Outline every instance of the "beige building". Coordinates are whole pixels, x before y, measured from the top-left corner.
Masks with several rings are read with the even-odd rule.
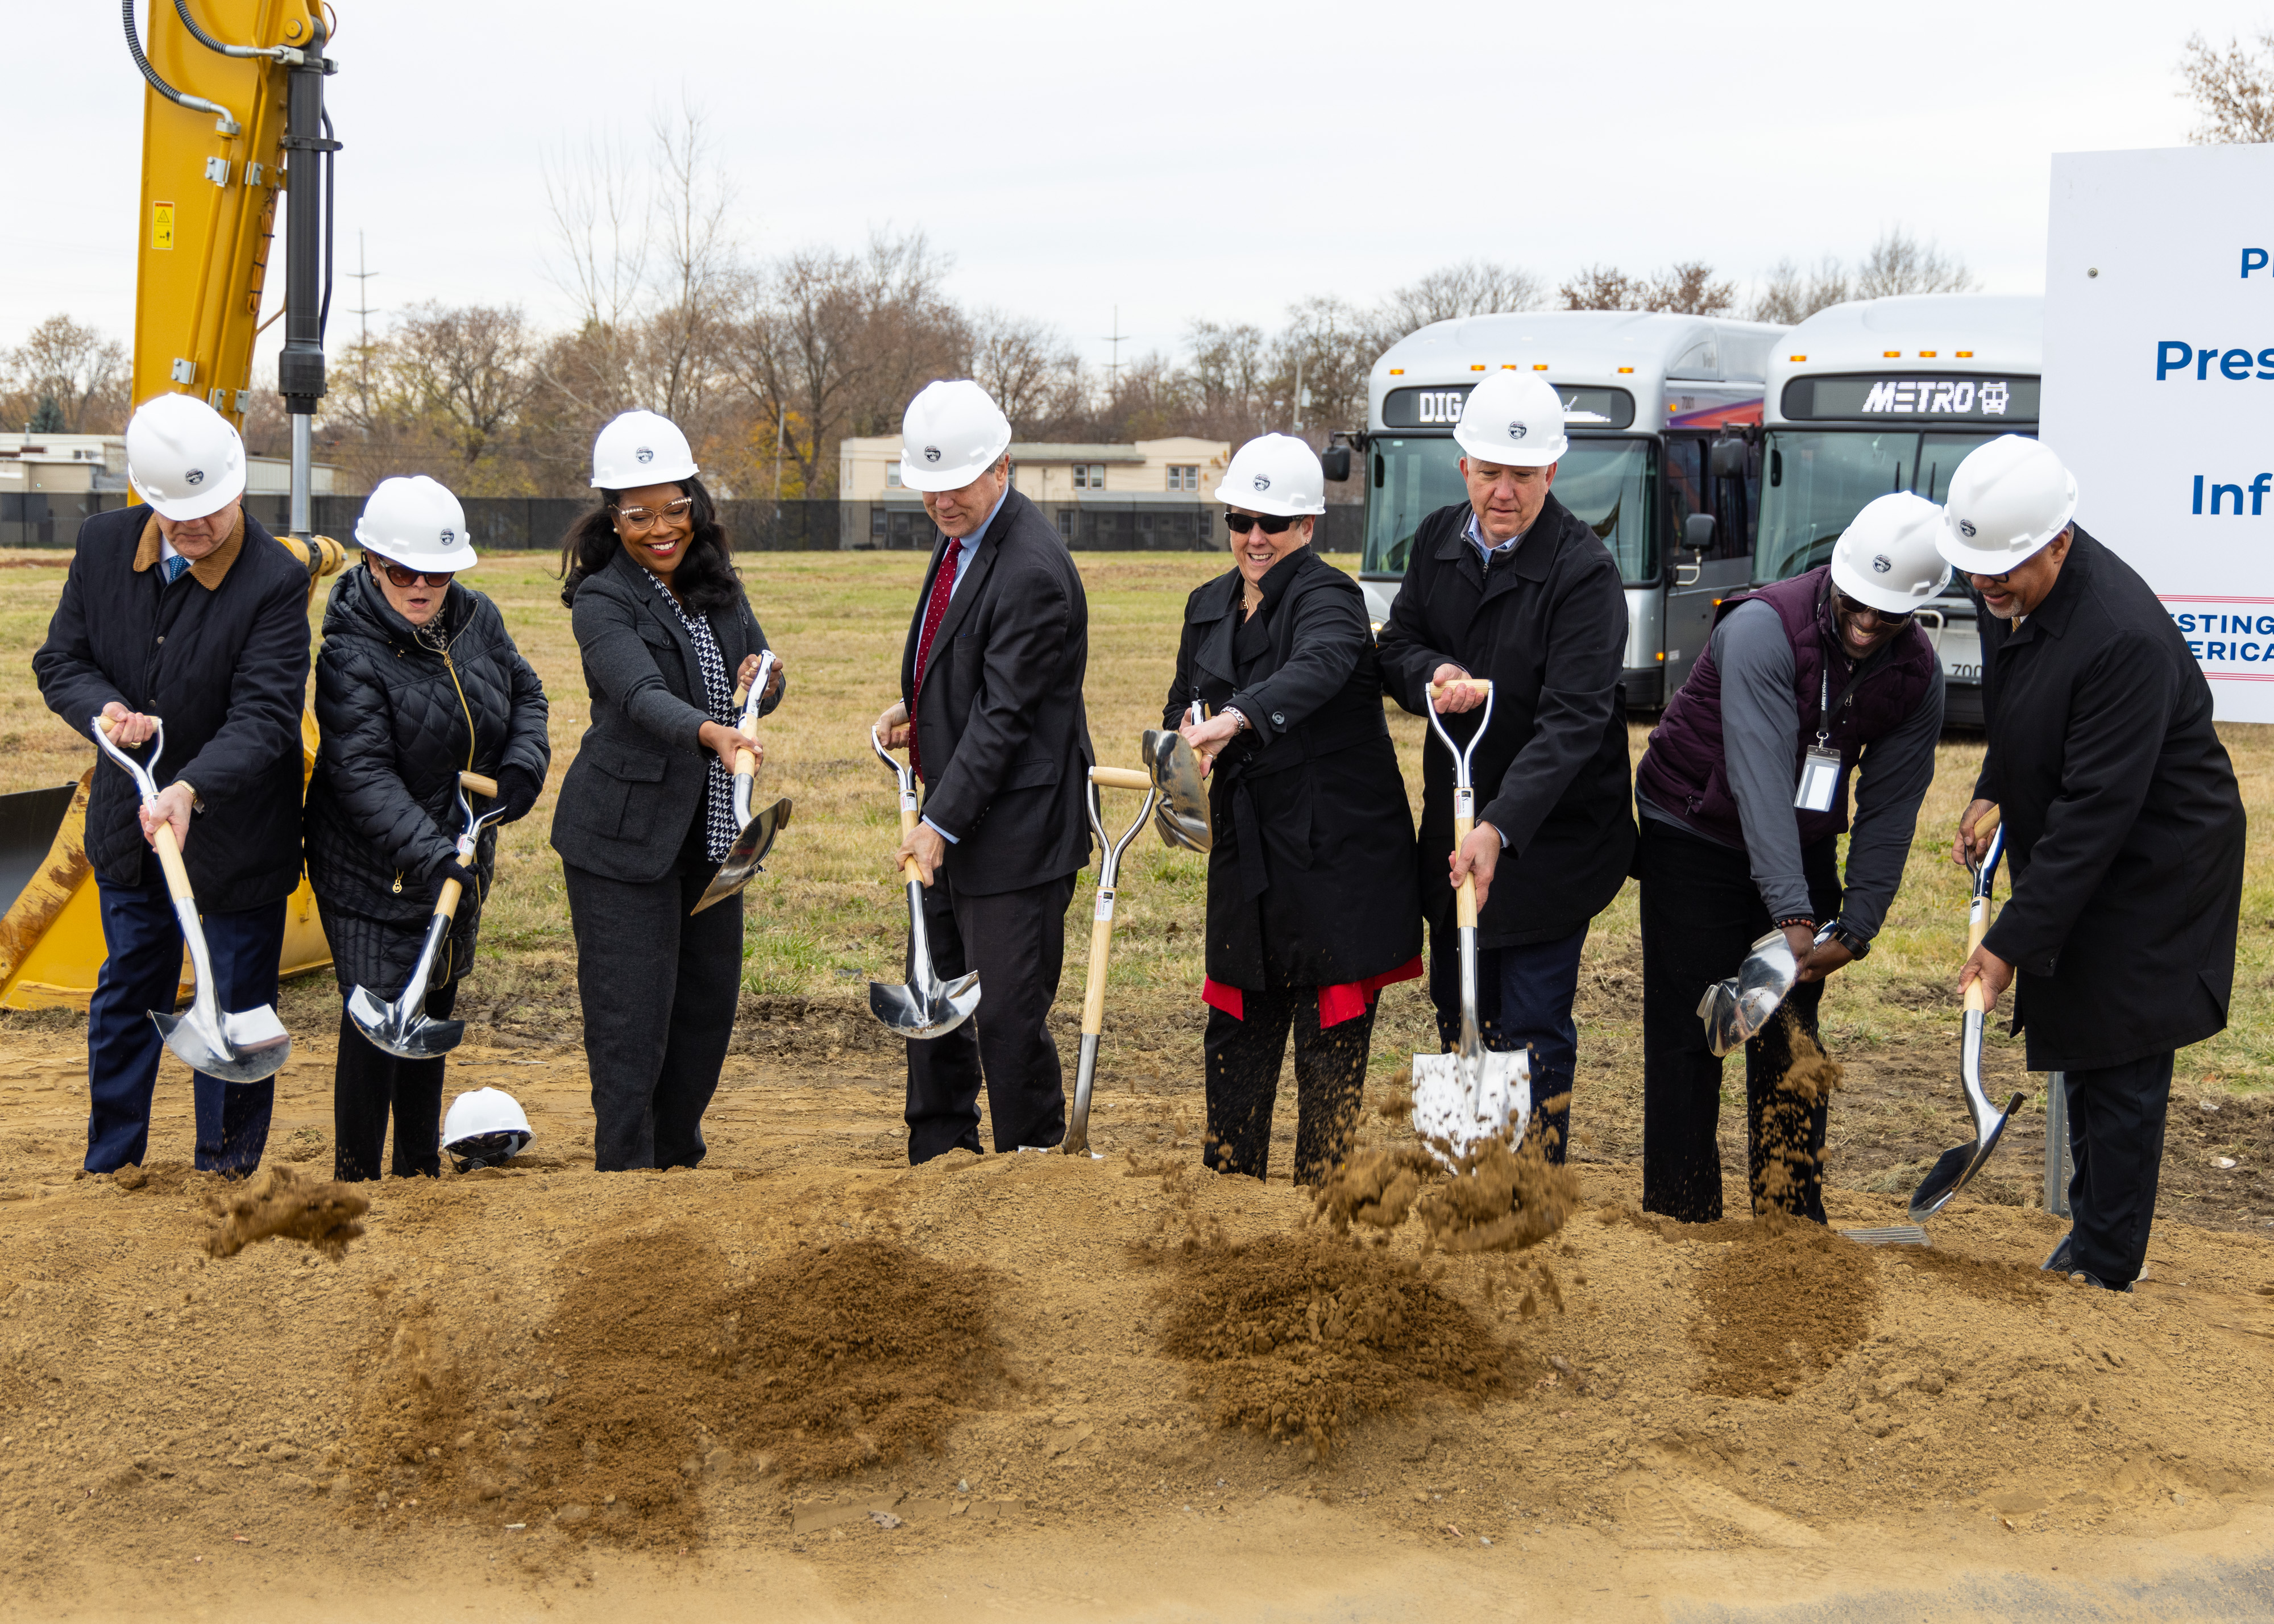
[[[0,435],[0,496],[40,494],[65,495],[129,491],[123,436],[24,432]],[[288,459],[249,455],[246,467],[248,495],[290,494],[290,466]],[[346,493],[330,464],[312,465],[312,495]]]
[[[1102,500],[1118,507],[1147,502],[1209,502],[1228,460],[1231,447],[1227,441],[1181,437],[1124,444],[1012,443],[1014,487],[1039,506],[1068,508]],[[847,438],[841,442],[839,494],[842,500],[875,502],[918,497],[900,485],[900,436]]]

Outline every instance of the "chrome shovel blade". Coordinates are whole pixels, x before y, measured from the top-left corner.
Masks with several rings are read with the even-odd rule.
[[[1975,1143],[1955,1147],[1942,1154],[1909,1199],[1909,1215],[1915,1224],[1920,1222],[1941,1211],[1990,1161],[2013,1114],[2022,1103],[2024,1094],[2015,1092],[2002,1112],[1986,1124],[1977,1124],[1977,1139]]]
[[[1415,1056],[1412,1065],[1412,1127],[1441,1162],[1449,1167],[1478,1145],[1495,1138],[1507,1138],[1511,1147],[1521,1142],[1531,1111],[1528,1060],[1524,1052],[1485,1050],[1472,1057],[1457,1052]]]
[[[759,871],[780,828],[790,821],[792,801],[785,797],[753,815],[689,914],[697,914],[716,903],[740,892]]]
[[[464,1023],[462,1019],[435,1019],[408,1005],[408,999],[391,1005],[380,1002],[368,989],[358,986],[348,1001],[349,1015],[359,1032],[376,1047],[398,1057],[414,1060],[438,1057],[456,1048],[463,1040]]]
[[[890,1029],[907,1038],[922,1041],[944,1036],[968,1019],[981,1002],[978,974],[974,972],[936,986],[934,996],[928,999],[911,986],[870,982],[870,990],[871,1012]]]
[[[1154,816],[1165,844],[1204,853],[1212,850],[1213,832],[1208,798],[1196,753],[1178,732],[1148,728],[1141,734],[1141,749],[1148,775],[1160,799]]]
[[[1722,1057],[1739,1048],[1766,1026],[1797,981],[1798,964],[1782,932],[1773,930],[1755,940],[1736,975],[1708,987],[1698,1007],[1710,1049],[1716,1057]]]
[[[153,1011],[148,1013],[167,1048],[192,1070],[230,1083],[247,1084],[269,1079],[283,1065],[290,1055],[290,1041],[277,1026],[278,1038],[260,1047],[234,1052],[219,1029],[207,1029],[193,1008],[188,1014],[177,1015]],[[276,1020],[271,1009],[267,1020]]]

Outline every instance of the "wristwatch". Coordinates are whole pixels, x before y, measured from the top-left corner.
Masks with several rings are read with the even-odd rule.
[[[1849,953],[1851,959],[1859,961],[1868,956],[1871,944],[1869,939],[1859,936],[1844,924],[1843,921],[1836,919],[1826,929],[1825,937],[1840,944]]]

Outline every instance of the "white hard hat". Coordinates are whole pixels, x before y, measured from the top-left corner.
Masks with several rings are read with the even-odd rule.
[[[470,544],[464,511],[459,500],[448,488],[428,476],[392,477],[381,481],[367,500],[354,530],[358,545],[406,568],[456,572],[473,568],[478,558]]]
[[[134,412],[124,434],[129,478],[155,512],[174,521],[192,521],[218,511],[240,496],[246,486],[246,465],[242,440],[234,426],[204,401],[177,393],[156,396]]]
[[[534,1137],[525,1114],[513,1096],[500,1088],[486,1086],[459,1094],[451,1103],[445,1119],[441,1140],[461,1171],[504,1162],[525,1148]]]
[[[2034,439],[2005,433],[1977,447],[1962,460],[1950,477],[1939,549],[1943,557],[1963,573],[1999,575],[2025,561],[2068,527],[2079,500],[2076,482],[2054,452]]]
[[[1562,402],[1555,388],[1541,378],[1502,370],[1487,377],[1470,392],[1454,432],[1456,441],[1468,456],[1493,465],[1541,468],[1557,462],[1569,450]]]
[[[594,442],[591,485],[601,490],[623,491],[658,484],[680,482],[695,477],[698,471],[689,441],[682,432],[666,417],[642,409],[623,413],[603,428]]]
[[[1324,477],[1318,455],[1306,441],[1290,435],[1271,432],[1246,442],[1231,458],[1212,500],[1259,514],[1283,516],[1318,515],[1325,512]]]
[[[1008,420],[987,391],[974,380],[934,380],[915,396],[904,412],[901,478],[905,487],[922,492],[956,490],[972,483],[1000,459],[1011,443],[1012,432]]]
[[[1912,492],[1883,494],[1866,505],[1841,536],[1831,556],[1831,578],[1837,590],[1872,608],[1892,613],[1909,613],[1940,594],[1951,574],[1939,550],[1943,532],[1943,508]]]

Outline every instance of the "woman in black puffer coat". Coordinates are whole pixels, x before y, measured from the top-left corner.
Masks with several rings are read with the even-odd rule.
[[[442,485],[424,477],[383,480],[356,528],[365,561],[336,582],[328,602],[315,673],[321,748],[305,807],[305,861],[343,995],[360,985],[391,1003],[407,985],[443,882],[455,876],[463,887],[454,924],[432,970],[425,1013],[446,1019],[468,968],[495,861],[495,825],[482,833],[471,867],[458,865],[457,773],[465,770],[496,779],[506,823],[527,814],[542,787],[549,763],[546,702],[536,673],[518,652],[493,603],[450,578],[475,562],[460,504]],[[335,1177],[343,1180],[377,1179],[390,1112],[395,1121],[393,1174],[438,1176],[444,1060],[400,1060],[369,1043],[343,1009],[335,1082]]]

